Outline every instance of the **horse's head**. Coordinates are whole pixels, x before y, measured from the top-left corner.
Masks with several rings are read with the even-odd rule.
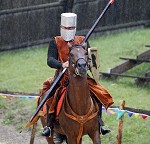
[[[72,45],[69,43],[68,42],[69,49],[70,47],[69,60],[69,68],[70,72],[71,72],[75,74],[74,76],[76,76],[77,75],[82,77],[87,74],[88,66],[89,66],[88,57],[88,51],[86,50],[87,48],[86,49],[87,45],[86,44],[82,45],[76,45],[78,44]]]

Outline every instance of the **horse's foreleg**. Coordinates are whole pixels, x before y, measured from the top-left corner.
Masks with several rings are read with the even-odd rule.
[[[89,137],[92,139],[93,143],[94,144],[101,144],[100,135],[99,131],[97,131],[94,133],[89,134]]]
[[[68,139],[67,140],[67,144],[77,144],[76,140]]]
[[[67,144],[81,144],[82,139],[78,142],[77,143],[77,139],[69,137],[67,139]]]

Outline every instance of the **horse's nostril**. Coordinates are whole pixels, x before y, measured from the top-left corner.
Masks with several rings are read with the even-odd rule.
[[[79,59],[77,63],[77,67],[81,69],[81,68],[84,69],[87,67],[87,64],[84,59]]]
[[[83,64],[78,63],[77,67],[78,65],[78,68],[85,68],[87,66],[86,63],[81,63]]]
[[[82,65],[84,65],[85,68],[87,65],[86,63]]]
[[[78,67],[81,67],[81,65],[82,64],[78,63]]]

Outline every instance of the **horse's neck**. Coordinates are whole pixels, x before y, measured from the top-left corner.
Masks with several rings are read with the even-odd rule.
[[[85,77],[81,78],[83,77],[71,77],[69,78],[68,95],[68,100],[70,105],[74,112],[79,113],[77,114],[82,114],[82,115],[87,113],[88,111],[88,107],[90,107],[90,100],[89,93],[90,95],[89,87],[87,81],[87,77],[85,76]]]

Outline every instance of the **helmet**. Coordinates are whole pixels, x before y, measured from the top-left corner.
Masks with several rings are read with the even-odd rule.
[[[61,26],[60,34],[61,32],[61,37],[66,41],[70,41],[74,39],[76,32],[76,27],[77,15],[74,13],[62,13],[61,16],[61,23],[60,28]]]

